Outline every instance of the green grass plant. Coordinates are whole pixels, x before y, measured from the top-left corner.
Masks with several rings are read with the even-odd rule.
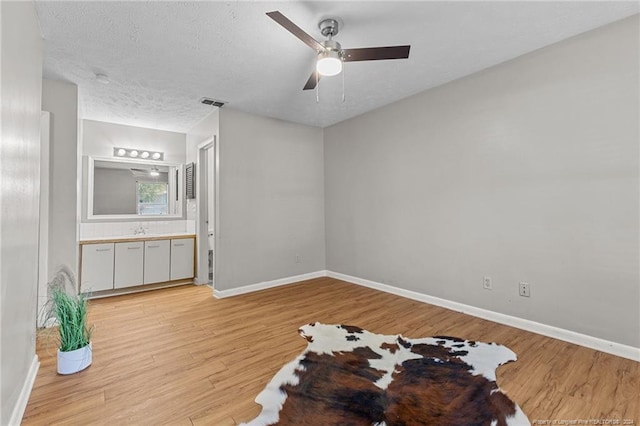
[[[59,329],[60,344],[59,349],[63,352],[72,351],[83,347],[89,344],[91,333],[91,329],[87,327],[87,302],[82,294],[76,295],[70,295],[62,289],[57,288],[52,291],[52,302],[55,310],[55,314]]]
[[[59,347],[60,351],[65,352],[76,350],[88,345],[90,341],[92,332],[92,328],[87,325],[87,314],[88,302],[83,294],[77,294],[74,276],[72,272],[67,268],[61,268],[56,274],[53,280],[49,285],[49,299],[46,315],[48,320],[54,318],[58,326],[59,336]]]

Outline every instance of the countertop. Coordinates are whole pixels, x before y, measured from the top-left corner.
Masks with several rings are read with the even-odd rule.
[[[79,244],[95,244],[99,243],[122,242],[148,241],[172,239],[177,239],[196,238],[195,234],[182,232],[184,233],[174,233],[152,234],[126,235],[118,236],[96,237],[87,237],[79,240]]]

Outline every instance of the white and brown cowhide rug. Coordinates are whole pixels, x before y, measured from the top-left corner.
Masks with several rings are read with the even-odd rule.
[[[495,370],[499,365],[516,360],[515,354],[506,347],[493,343],[484,343],[440,336],[410,340],[399,335],[380,335],[352,326],[315,324],[304,325],[298,332],[308,341],[308,348],[293,361],[283,367],[254,401],[263,406],[259,416],[245,425],[251,426],[278,425],[366,425],[389,426],[412,425],[485,425],[489,426],[518,425],[531,425],[521,409],[504,394],[496,384]]]

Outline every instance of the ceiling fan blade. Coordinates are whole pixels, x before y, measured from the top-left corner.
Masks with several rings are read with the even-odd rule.
[[[315,88],[317,84],[318,81],[320,80],[321,76],[315,69],[311,74],[304,87],[303,90],[310,90]]]
[[[404,59],[409,57],[410,45],[404,45],[402,46],[397,46],[377,47],[365,48],[345,49],[343,50],[344,56],[344,62],[377,60],[400,59]]]
[[[282,14],[278,11],[272,11],[265,14],[278,23],[287,30],[306,44],[313,49],[320,52],[325,50],[324,46],[313,38]]]

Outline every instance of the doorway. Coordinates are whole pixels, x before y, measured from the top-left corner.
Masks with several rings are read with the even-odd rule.
[[[197,248],[197,278],[198,284],[207,284],[215,288],[217,241],[218,240],[217,203],[218,162],[217,139],[215,134],[212,138],[198,145],[198,160],[196,169],[197,179],[196,183],[197,197],[197,214],[196,229],[198,240]]]

